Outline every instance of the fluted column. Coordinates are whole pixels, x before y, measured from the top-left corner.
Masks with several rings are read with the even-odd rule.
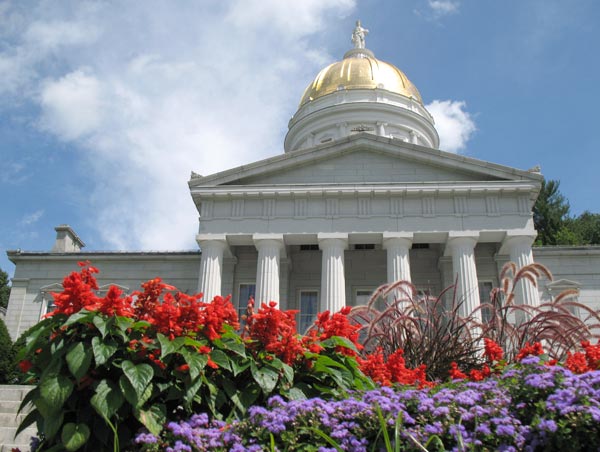
[[[535,236],[520,235],[522,236],[515,236],[507,237],[504,244],[508,250],[510,256],[510,260],[516,264],[518,272],[524,266],[534,263],[531,245],[532,246]],[[526,278],[522,278],[517,283],[515,287],[515,295],[517,304],[521,304],[533,306],[539,306],[540,302],[539,290],[534,286],[532,282]]]
[[[279,234],[254,234],[253,239],[258,252],[256,287],[256,299],[258,303],[267,303],[274,300],[279,306],[280,296],[280,255],[283,248],[283,235]]]
[[[320,312],[327,310],[333,313],[338,311],[346,305],[344,264],[344,251],[348,245],[348,234],[324,233],[318,235],[319,248],[322,250],[322,266],[321,289]]]
[[[205,302],[213,299],[215,295],[221,295],[223,259],[224,252],[228,246],[224,234],[202,234],[197,236],[197,241],[202,251],[201,258],[199,285],[199,292],[203,293]]]
[[[474,311],[480,304],[478,280],[475,260],[474,249],[479,235],[470,235],[454,234],[450,233],[447,245],[449,248],[452,258],[453,272],[457,280],[456,295],[457,302],[462,303],[461,308],[462,315],[469,316],[473,313],[475,317],[481,320],[481,314],[480,310]]]
[[[390,284],[400,281],[404,281],[411,282],[409,251],[412,246],[413,233],[391,233],[383,232],[383,248],[387,250],[387,282]],[[391,295],[392,299],[398,299],[401,295],[396,289]]]

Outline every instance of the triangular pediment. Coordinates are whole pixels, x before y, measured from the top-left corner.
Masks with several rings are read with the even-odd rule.
[[[359,134],[339,141],[304,150],[292,152],[204,177],[193,177],[189,183],[190,187],[224,185],[266,185],[376,183],[466,182],[475,181],[541,181],[541,175],[446,152],[407,143],[400,140],[374,136],[369,134]]]

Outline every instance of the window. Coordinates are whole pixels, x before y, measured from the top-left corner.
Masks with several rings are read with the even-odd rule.
[[[355,301],[355,306],[367,305],[370,299],[373,294],[373,290],[369,289],[358,289],[356,290]]]
[[[492,290],[494,286],[492,281],[480,281],[478,282],[480,301],[482,304],[491,303],[490,295]],[[492,316],[492,312],[490,308],[484,306],[481,310],[482,322],[489,322]]]
[[[243,283],[239,285],[239,294],[236,309],[237,307],[238,317],[241,319],[243,315],[246,315],[247,309],[247,305],[250,298],[255,298],[256,287],[255,283]]]
[[[318,244],[303,244],[305,245],[300,245],[300,251],[318,251],[319,249],[319,248]]]
[[[47,314],[51,313],[56,309],[56,305],[54,303],[54,298],[52,293],[59,293],[63,291],[63,286],[59,283],[54,283],[40,288],[41,307],[40,314],[40,319]]]
[[[299,293],[299,306],[300,310],[297,328],[298,332],[303,333],[312,325],[316,318],[318,307],[318,291],[314,290],[301,290]]]

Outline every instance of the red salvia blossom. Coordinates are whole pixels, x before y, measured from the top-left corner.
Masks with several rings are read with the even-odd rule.
[[[299,361],[304,356],[304,348],[297,335],[295,317],[298,311],[293,310],[283,311],[278,309],[276,303],[272,301],[268,304],[263,303],[257,312],[252,314],[248,319],[248,331],[251,339],[261,344],[265,351],[272,353],[284,361],[286,364],[291,365]]]
[[[202,326],[201,332],[211,341],[219,338],[223,330],[223,325],[228,324],[237,330],[240,326],[236,309],[232,305],[230,296],[224,298],[220,296],[215,296],[211,303],[201,303],[201,315],[198,320]]]
[[[532,345],[528,342],[526,342],[525,346],[521,349],[516,357],[516,361],[519,362],[527,356],[538,356],[544,354],[544,351],[540,342],[537,342]]]
[[[27,360],[23,360],[19,362],[18,365],[19,368],[22,373],[26,373],[30,370],[33,365],[31,361]]]
[[[63,291],[60,293],[53,293],[54,302],[56,309],[45,316],[49,317],[60,314],[71,315],[85,308],[90,307],[92,311],[98,304],[98,298],[93,291],[98,289],[96,280],[92,274],[99,272],[97,268],[93,267],[87,262],[80,262],[79,264],[82,268],[80,272],[73,272],[63,279]]]
[[[592,370],[600,370],[600,340],[597,345],[593,345],[588,341],[582,341],[580,345],[584,348],[588,367]]]
[[[358,342],[360,325],[355,325],[351,324],[348,318],[348,314],[350,313],[351,307],[346,306],[336,313],[331,315],[330,311],[324,311],[318,315],[314,325],[308,332],[306,342],[316,342],[325,340],[335,336],[346,338],[351,341],[358,350],[363,349],[362,345]],[[346,347],[337,347],[337,352],[351,356],[356,356],[356,352]]]
[[[484,338],[484,343],[485,347],[484,356],[491,362],[498,362],[502,360],[504,355],[503,349],[494,341],[488,338]]]
[[[491,371],[488,365],[484,364],[481,370],[477,369],[474,369],[469,372],[469,377],[471,381],[481,381],[491,375]]]
[[[386,386],[396,383],[403,385],[415,385],[421,388],[428,386],[432,386],[433,382],[428,382],[426,378],[426,366],[422,365],[415,369],[410,369],[405,366],[404,352],[402,349],[398,349],[388,357],[386,362],[382,349],[378,348],[376,351],[366,356],[366,360],[358,357],[357,358],[361,371],[379,384]]]
[[[581,374],[591,370],[588,366],[588,364],[585,353],[577,352],[573,353],[569,352],[567,354],[567,358],[565,362],[565,367],[573,372],[577,374]]]
[[[452,361],[451,366],[451,367],[449,371],[450,378],[454,380],[458,379],[462,380],[467,378],[467,375],[461,371],[460,370],[457,363]]]
[[[392,376],[390,371],[386,365],[382,349],[378,348],[376,351],[370,354],[364,359],[358,357],[357,360],[360,366],[360,370],[374,381],[384,386],[390,386]]]

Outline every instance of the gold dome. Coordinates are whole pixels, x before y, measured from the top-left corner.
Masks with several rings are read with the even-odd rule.
[[[372,52],[366,49],[353,49],[345,54],[343,60],[332,64],[321,70],[314,80],[306,89],[300,103],[300,107],[308,102],[340,90],[363,89],[383,89],[394,93],[413,98],[422,104],[420,93],[404,73],[393,65],[375,58]]]

